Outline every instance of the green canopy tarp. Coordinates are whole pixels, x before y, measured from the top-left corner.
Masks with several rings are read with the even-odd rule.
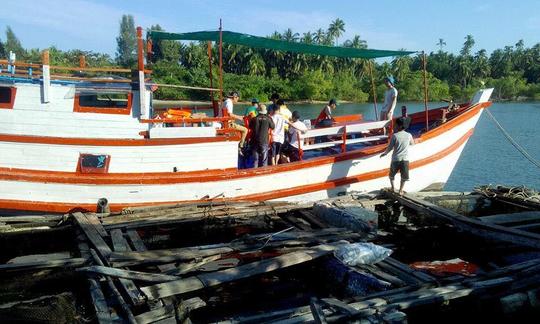
[[[349,58],[361,58],[368,59],[384,57],[409,55],[416,52],[408,51],[397,51],[369,49],[361,49],[345,47],[339,47],[309,44],[279,40],[227,31],[223,31],[222,34],[223,43],[242,45],[254,48],[260,48],[308,54]],[[204,41],[212,41],[219,42],[219,31],[205,31],[185,33],[172,33],[160,31],[150,31],[149,36],[154,40],[181,40]]]

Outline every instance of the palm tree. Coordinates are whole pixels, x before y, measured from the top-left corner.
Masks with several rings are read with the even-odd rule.
[[[486,50],[485,49],[481,49],[481,50],[477,52],[474,58],[474,67],[473,71],[474,75],[480,78],[486,78],[489,74],[490,76],[490,67],[488,59]]]
[[[461,55],[464,56],[470,56],[470,52],[475,43],[473,36],[469,34],[465,38],[465,42],[464,42],[462,50],[460,52]]]
[[[344,42],[344,46],[347,47],[362,49],[365,49],[369,46],[367,46],[367,42],[365,40],[361,39],[359,35],[355,35],[352,40],[347,40]]]
[[[406,79],[406,76],[410,71],[411,58],[408,56],[399,56],[394,58],[392,62],[392,71],[394,75],[397,79],[398,81]],[[406,49],[400,49],[400,51],[404,51]]]
[[[288,41],[291,42],[297,42],[299,39],[299,33],[295,33],[290,29],[292,28],[288,28],[282,35],[282,40]]]
[[[442,52],[443,48],[443,47],[447,45],[445,41],[441,38],[439,38],[439,40],[437,44],[435,45],[439,46],[439,52]]]
[[[345,31],[345,25],[344,21],[339,18],[336,18],[329,26],[328,30],[328,34],[331,41],[335,40],[335,44],[337,47],[338,43],[338,39]]]
[[[263,59],[259,53],[254,53],[256,54],[251,55],[249,59],[249,74],[252,75],[262,75],[265,71],[265,63]]]
[[[314,37],[314,41],[318,44],[324,44],[327,38],[326,36],[326,32],[322,29],[320,28],[315,32]]]
[[[303,33],[303,35],[300,42],[308,44],[313,44],[315,40],[314,39],[314,35],[310,32],[308,31],[307,33]]]

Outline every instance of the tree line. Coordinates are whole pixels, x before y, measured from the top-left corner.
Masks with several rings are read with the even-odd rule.
[[[376,86],[375,96],[381,101],[385,88],[382,81],[388,74],[395,77],[400,101],[418,101],[423,99],[423,79],[422,60],[420,55],[402,56],[383,62],[352,58],[339,58],[260,49],[224,43],[223,50],[224,87],[226,91],[230,89],[239,90],[244,98],[258,97],[264,100],[271,92],[278,92],[288,100],[326,100],[330,98],[359,102],[373,101],[370,74],[371,65]],[[495,87],[494,98],[501,100],[532,99],[540,101],[540,42],[528,48],[521,39],[516,44],[495,50],[489,55],[485,49],[474,50],[475,41],[472,35],[467,35],[458,55],[443,50],[447,43],[441,37],[436,44],[440,50],[427,54],[429,100],[451,99],[456,100],[468,99],[479,87]],[[153,72],[152,78],[159,83],[208,87],[210,83],[207,42],[182,42],[162,40],[154,42],[150,61]],[[128,67],[136,67],[136,34],[134,18],[130,15],[125,15],[121,18],[117,44],[117,50],[114,58],[107,54],[78,50],[62,51],[54,47],[50,48],[51,65],[78,65],[78,55],[85,55],[87,64],[93,67],[117,65]],[[311,44],[360,48],[368,48],[368,43],[358,35],[346,40],[340,39],[345,31],[345,22],[338,18],[327,27],[300,34],[288,28],[282,32],[275,31],[269,38]],[[5,42],[0,39],[0,56],[5,57],[10,50],[16,53],[18,58],[36,62],[40,60],[40,51],[36,49],[24,49],[11,28],[7,26]],[[160,87],[155,96],[161,99],[209,99],[208,92]],[[215,45],[212,54],[214,88],[218,83],[218,52]],[[152,25],[149,30],[163,30],[159,25]]]

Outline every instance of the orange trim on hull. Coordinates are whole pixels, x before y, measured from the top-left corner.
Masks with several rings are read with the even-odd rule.
[[[323,190],[333,189],[342,186],[364,181],[367,181],[387,176],[388,172],[387,168],[380,170],[369,172],[355,176],[347,177],[310,185],[302,186],[286,189],[282,189],[274,191],[224,199],[232,201],[239,201],[243,200],[260,201],[298,195]],[[77,208],[73,208],[73,204],[56,202],[45,202],[10,200],[0,200],[0,209],[11,210],[19,210],[40,211],[60,213],[79,211],[96,211],[96,204],[79,204]],[[410,169],[415,169],[429,164],[444,158],[455,151],[468,140],[473,133],[473,129],[471,129],[453,144],[441,151],[429,157],[416,161],[410,162]],[[203,200],[194,200],[192,201],[154,202],[138,203],[128,203],[110,204],[111,211],[119,211],[126,207],[161,205],[188,202],[197,202]]]
[[[241,137],[232,131],[215,137],[180,138],[168,138],[146,139],[122,139],[100,138],[72,138],[56,137],[36,136],[22,135],[0,134],[0,142],[7,142],[30,143],[57,145],[97,146],[103,147],[110,146],[148,146],[171,145],[196,144],[212,142],[237,141]]]

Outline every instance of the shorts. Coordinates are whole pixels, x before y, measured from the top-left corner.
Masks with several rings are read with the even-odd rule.
[[[281,154],[282,143],[278,142],[273,142],[272,145],[272,156],[277,156]]]
[[[408,181],[409,179],[409,161],[392,161],[391,163],[389,177],[393,181],[395,176],[398,171],[399,171],[401,176],[401,180],[404,181]]]

